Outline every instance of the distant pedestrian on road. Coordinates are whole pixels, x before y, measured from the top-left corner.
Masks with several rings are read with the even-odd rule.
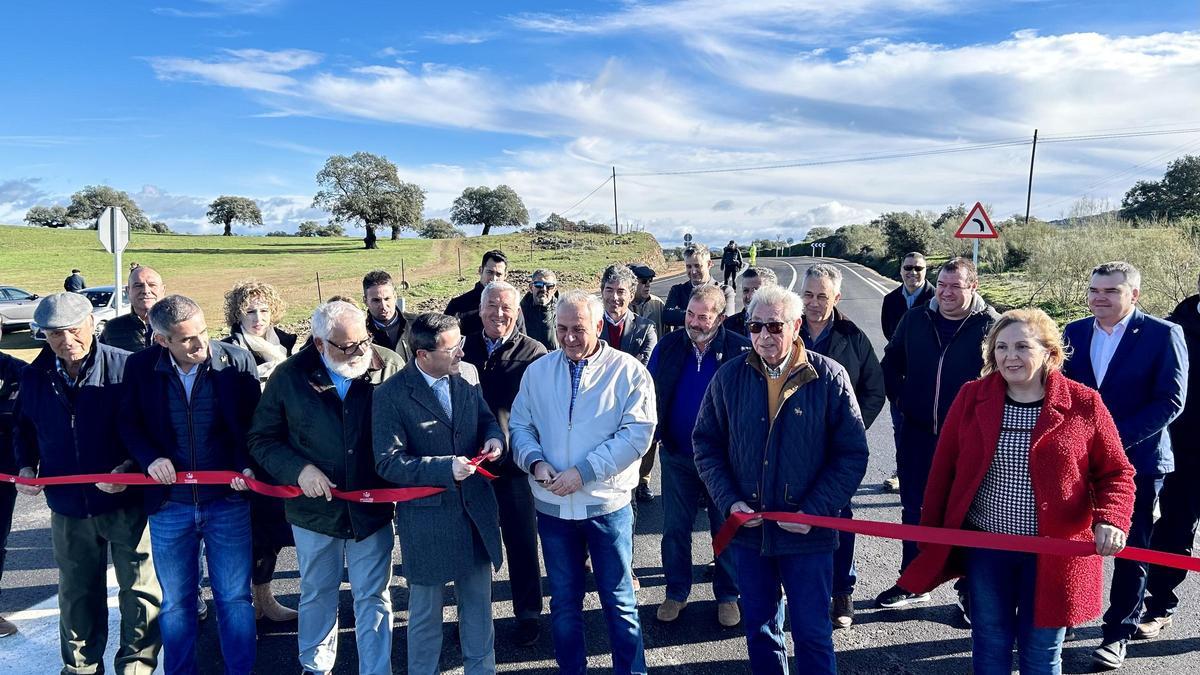
[[[120,632],[113,662],[115,672],[122,675],[149,673],[157,667],[161,646],[159,613],[162,596],[151,552],[151,538],[140,493],[119,485],[101,483],[94,485],[59,485],[44,488],[50,515],[50,534],[58,576],[59,633],[63,672],[102,673],[109,626],[106,571],[110,558],[119,589]],[[34,322],[46,335],[46,347],[22,373],[17,408],[14,447],[22,478],[132,471],[135,463],[118,436],[118,421],[125,413],[120,400],[128,352],[93,340],[92,304],[80,294],[63,292],[45,297],[34,312]],[[40,495],[42,487],[17,486],[24,495]]]
[[[698,503],[704,501],[711,533],[714,537],[726,519],[710,499],[697,471],[693,448],[692,435],[705,391],[720,366],[750,351],[750,340],[723,328],[725,294],[714,286],[703,286],[694,290],[687,312],[685,330],[669,333],[660,341],[653,354],[648,368],[654,380],[659,424],[656,433],[661,442],[664,523],[661,544],[662,563],[667,586],[665,599],[656,612],[657,620],[668,623],[675,621],[686,606],[691,592],[693,563],[692,550],[693,529]],[[717,620],[723,627],[734,627],[741,621],[737,600],[739,595],[732,551],[727,550],[717,559],[713,580],[713,590],[717,603]]]
[[[683,326],[687,305],[690,301],[692,290],[696,287],[709,284],[721,286],[711,276],[710,271],[712,266],[711,251],[706,245],[693,243],[684,250],[684,261],[688,280],[672,286],[668,294],[663,312],[663,322],[665,326],[675,328]],[[734,290],[727,285],[722,287],[726,295],[727,308],[735,305]]]
[[[809,267],[805,272],[801,295],[804,311],[801,333],[806,349],[831,358],[845,368],[863,419],[864,426],[869,429],[881,411],[886,400],[883,373],[870,340],[866,334],[836,307],[841,299],[842,274],[834,265],[819,263]],[[853,622],[853,594],[857,578],[857,571],[854,563],[855,535],[849,532],[838,532],[839,545],[834,557],[833,593],[831,615],[835,628],[848,628]],[[853,518],[851,507],[848,503],[839,515],[845,518]]]
[[[86,282],[79,269],[72,269],[70,274],[64,281],[64,289],[68,292],[78,292],[87,288]]]
[[[1166,476],[1160,497],[1161,518],[1155,524],[1150,549],[1191,556],[1197,527],[1200,523],[1200,453],[1200,367],[1191,368],[1189,363],[1200,360],[1200,295],[1192,295],[1181,302],[1166,319],[1181,326],[1188,350],[1188,389],[1190,393],[1182,413],[1169,427],[1176,469]],[[1176,590],[1186,578],[1186,571],[1151,565],[1148,578],[1146,608],[1134,639],[1148,639],[1156,637],[1172,624],[1172,617],[1179,603]]]
[[[778,285],[777,274],[768,268],[751,265],[741,273],[741,291],[743,302],[743,308],[740,312],[732,313],[733,305],[728,305],[726,311],[727,317],[724,322],[725,328],[749,339],[749,333],[746,329],[747,311],[755,293],[760,287]]]
[[[917,524],[920,520],[921,505],[939,433],[955,396],[964,384],[977,378],[983,366],[982,344],[997,314],[978,293],[978,276],[973,264],[964,258],[953,258],[944,264],[939,272],[935,296],[927,305],[916,307],[905,314],[885,351],[882,361],[888,398],[893,406],[900,406],[903,416],[901,441],[897,449],[903,524]],[[929,600],[928,594],[912,594],[896,585],[877,596],[876,605],[885,608],[898,608]],[[905,541],[903,546],[901,573],[917,554],[916,544]],[[969,600],[965,590],[959,590],[960,619],[969,625]]]
[[[721,368],[707,388],[692,438],[698,472],[722,515],[774,510],[834,517],[849,503],[866,470],[869,451],[862,420],[846,370],[831,359],[805,350],[800,334],[802,311],[800,297],[776,285],[759,289],[751,303],[749,324],[754,352],[738,357]],[[730,546],[735,562],[751,668],[756,675],[789,673],[783,630],[786,595],[797,668],[800,673],[835,673],[836,666],[829,609],[834,550],[839,546],[836,531],[791,523],[766,523],[753,518],[740,529]]]
[[[632,577],[633,521],[631,493],[638,483],[638,464],[652,442],[657,418],[653,383],[647,370],[633,357],[608,345],[598,337],[604,320],[601,300],[580,290],[563,295],[557,306],[557,329],[561,349],[534,362],[526,371],[512,409],[510,429],[517,464],[530,475],[550,594],[552,635],[560,673],[580,675],[586,671],[588,652],[584,633],[585,558],[590,554],[599,599],[604,611],[616,675],[646,673],[643,641]]]
[[[1088,290],[1088,303],[1094,317],[1072,321],[1064,330],[1064,339],[1072,350],[1063,371],[1067,377],[1098,390],[1114,420],[1128,456],[1135,469],[1136,496],[1127,544],[1146,548],[1151,542],[1155,508],[1165,476],[1176,469],[1168,425],[1183,412],[1187,390],[1188,354],[1182,327],[1145,314],[1135,306],[1140,298],[1141,273],[1127,262],[1115,261],[1098,265],[1092,272]],[[1092,653],[1095,665],[1108,669],[1119,668],[1125,660],[1127,641],[1136,634],[1141,618],[1148,571],[1147,564],[1122,559],[1115,562],[1107,611],[1104,616],[1101,645]]]
[[[983,378],[962,386],[941,431],[925,494],[920,525],[1094,542],[1097,555],[1112,556],[1124,548],[1134,505],[1134,470],[1124,453],[1118,430],[1097,392],[1060,374],[1066,354],[1055,322],[1039,309],[1007,311],[992,327],[985,342]],[[1056,673],[1061,671],[1061,648],[1066,626],[1080,625],[1100,615],[1103,599],[1104,565],[1102,557],[1071,557],[925,544],[897,582],[908,592],[921,595],[952,578],[965,576],[972,612],[972,671],[980,675],[1011,672],[1014,641],[1021,673]]]
[[[757,255],[758,249],[756,243],[752,243],[749,249],[749,253],[748,258],[750,267],[754,267],[757,266]]]
[[[723,250],[721,264],[721,268],[723,272],[723,283],[731,287],[736,290],[737,275],[743,264],[741,253],[734,240],[730,240],[726,247]]]

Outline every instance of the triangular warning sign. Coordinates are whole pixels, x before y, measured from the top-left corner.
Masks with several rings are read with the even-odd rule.
[[[985,239],[998,238],[998,232],[980,202],[977,201],[955,233],[955,238],[974,239]]]

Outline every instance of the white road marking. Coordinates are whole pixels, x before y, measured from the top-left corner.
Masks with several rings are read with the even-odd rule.
[[[886,295],[890,290],[885,287],[881,284],[873,280],[867,278],[860,274],[849,266],[843,263],[832,263],[838,266],[853,274],[864,282],[873,289],[879,291],[882,295]]]

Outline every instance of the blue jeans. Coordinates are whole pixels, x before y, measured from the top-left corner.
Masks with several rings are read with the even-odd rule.
[[[661,545],[661,553],[666,581],[666,597],[684,603],[690,595],[692,583],[692,533],[698,501],[706,494],[706,488],[700,478],[692,456],[678,454],[664,449],[660,454],[664,524]],[[735,602],[739,596],[732,556],[727,549],[717,560],[713,583],[713,591],[717,602]],[[710,532],[714,537],[725,521],[712,501],[706,498],[706,503]]]
[[[967,549],[967,587],[971,600],[972,636],[972,667],[974,675],[1010,674],[1014,641],[1017,645],[1019,670],[1022,675],[1058,675],[1061,671],[1061,648],[1066,628],[1040,628],[1034,626],[1036,558],[1034,554],[982,549]]]
[[[199,581],[198,547],[204,540],[209,577],[215,603],[221,651],[227,674],[252,673],[256,656],[255,612],[251,601],[252,542],[249,503],[241,496],[230,496],[198,504],[165,501],[159,511],[148,517],[156,573],[163,591],[163,602],[159,618],[164,648],[163,671],[169,675],[197,673],[196,641],[198,630],[197,588]]]
[[[786,675],[789,671],[783,630],[784,612],[782,594],[786,594],[798,671],[805,674],[836,673],[836,665],[829,608],[833,562],[832,553],[801,554],[762,556],[758,549],[734,543],[730,548],[734,554],[741,593],[744,629],[746,633],[751,671],[756,675]],[[761,527],[778,527],[773,523],[767,522]]]
[[[1103,616],[1103,640],[1107,642],[1131,638],[1135,633],[1141,617],[1143,602],[1147,586],[1148,564],[1124,559],[1115,559],[1111,584],[1108,609]],[[1145,548],[1149,547],[1154,526],[1153,511],[1165,478],[1162,474],[1136,474],[1135,479],[1136,494],[1131,526],[1127,538],[1127,546]]]
[[[614,673],[618,675],[646,673],[642,634],[632,582],[632,508],[626,506],[614,512],[582,520],[566,520],[538,512],[537,519],[550,595],[551,625],[555,654],[560,674],[573,675],[586,673],[587,651],[584,632],[582,606],[585,593],[585,558],[590,554],[597,590],[603,609],[610,639]]]

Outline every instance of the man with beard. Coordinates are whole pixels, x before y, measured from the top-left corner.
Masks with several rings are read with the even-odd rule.
[[[704,285],[719,285],[710,275],[712,263],[711,252],[707,246],[694,243],[685,249],[684,260],[688,280],[672,286],[668,294],[663,312],[663,323],[669,327],[681,327],[684,323],[686,308],[694,288]],[[726,307],[735,307],[734,290],[726,285],[723,289],[726,296]]]
[[[153,332],[147,317],[151,307],[166,295],[165,288],[162,278],[155,270],[147,266],[137,266],[129,272],[127,290],[131,313],[111,319],[105,325],[99,339],[100,343],[110,345],[131,352],[138,352],[154,344],[151,338]]]
[[[306,671],[325,674],[333,669],[337,658],[339,587],[344,574],[348,574],[354,609],[359,674],[368,675],[391,674],[392,607],[388,587],[391,578],[394,506],[389,503],[356,503],[332,498],[331,488],[353,491],[380,487],[385,483],[375,472],[370,413],[375,389],[404,366],[404,360],[394,352],[371,342],[366,326],[367,316],[348,302],[334,301],[319,306],[312,316],[313,345],[279,364],[268,383],[249,432],[249,448],[254,458],[277,483],[300,486],[305,497],[285,500],[285,513],[294,535],[300,575],[298,641],[300,666]]]
[[[528,293],[522,298],[519,309],[520,313],[527,320],[526,333],[545,347],[548,352],[559,348],[555,328],[555,304],[558,298],[557,277],[553,271],[544,268],[533,271],[528,287]]]
[[[390,274],[383,270],[374,270],[364,276],[362,282],[364,303],[368,309],[369,316],[365,324],[374,344],[388,349],[398,354],[406,362],[413,358],[406,338],[407,327],[413,316],[398,311],[396,289]]]
[[[749,351],[752,347],[749,340],[724,328],[725,297],[721,290],[711,285],[694,289],[686,314],[684,331],[674,331],[663,337],[651,357],[648,368],[654,381],[659,424],[655,433],[662,445],[661,453],[664,517],[661,552],[666,583],[666,598],[657,611],[657,620],[670,623],[676,620],[687,603],[692,584],[692,532],[698,503],[704,497],[711,533],[715,536],[724,522],[723,516],[706,496],[706,491],[697,471],[692,446],[692,434],[704,392],[721,365]],[[738,591],[731,553],[725,550],[717,560],[713,583],[718,622],[726,628],[739,624]]]
[[[757,267],[752,265],[740,274],[742,281],[741,291],[743,300],[743,311],[727,316],[724,322],[724,327],[733,332],[748,338],[750,333],[746,330],[747,312],[750,303],[755,293],[760,287],[778,285],[778,280],[775,272],[765,267]],[[733,309],[731,304],[727,309],[727,313]]]

